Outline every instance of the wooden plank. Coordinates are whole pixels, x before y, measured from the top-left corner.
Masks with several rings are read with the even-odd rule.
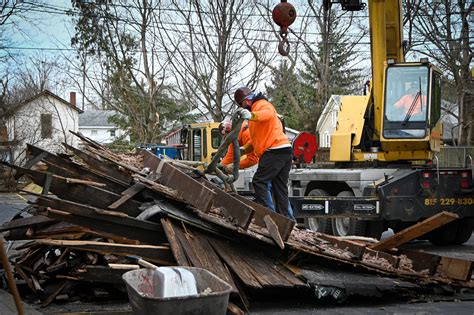
[[[82,268],[76,269],[72,274],[77,277],[81,280],[96,283],[109,283],[113,284],[124,285],[124,282],[122,278],[123,274],[131,270],[137,269],[140,267],[137,265],[130,265],[126,268],[113,268],[105,266],[95,265],[87,265]]]
[[[104,152],[102,148],[99,149],[95,148],[87,147],[87,151],[101,158],[119,166],[123,169],[127,170],[128,171],[132,174],[134,173],[139,174],[145,175],[145,174],[141,172],[142,171],[128,164],[124,163],[121,162],[118,157],[110,155],[108,152]]]
[[[120,217],[106,216],[98,214],[90,207],[80,205],[62,200],[60,202],[56,201],[52,202],[45,199],[38,199],[38,203],[45,205],[59,207],[62,212],[48,211],[47,216],[51,218],[60,220],[86,227],[96,231],[100,231],[134,240],[137,240],[149,244],[158,244],[166,241],[166,238],[160,225],[149,221],[144,221],[129,217]]]
[[[260,250],[249,248],[247,246],[235,243],[227,243],[227,252],[235,259],[240,259],[239,265],[241,266],[246,264],[248,269],[264,288],[266,287],[271,288],[283,288],[306,287],[305,283],[289,273],[282,273],[276,265],[274,259],[269,256],[272,253],[264,253]]]
[[[253,270],[247,263],[243,261],[238,257],[235,256],[233,252],[228,248],[230,248],[229,244],[220,240],[216,239],[212,239],[209,241],[218,254],[245,285],[251,288],[256,289],[263,289],[262,284],[255,278]]]
[[[73,178],[66,178],[66,183],[69,184],[80,184],[93,186],[100,187],[106,187],[106,184],[88,180]]]
[[[426,274],[427,275],[433,275],[437,268],[441,259],[441,256],[435,255],[420,251],[400,249],[396,252],[399,257],[405,256],[411,260],[412,268],[414,271]]]
[[[467,260],[448,257],[442,257],[438,267],[436,271],[440,276],[463,281],[469,281],[471,278],[473,266],[473,262]]]
[[[35,155],[40,155],[44,153],[45,155],[42,161],[48,165],[48,171],[63,176],[79,178],[96,182],[101,182],[107,184],[107,190],[117,193],[120,193],[126,187],[128,187],[128,183],[121,182],[112,177],[97,173],[93,170],[85,167],[66,158],[55,155],[35,146],[28,144],[28,151]]]
[[[68,150],[69,150],[84,161],[88,166],[90,168],[100,174],[113,178],[118,181],[126,185],[130,185],[132,182],[131,176],[120,171],[116,168],[94,157],[89,154],[78,149],[65,143],[62,144]]]
[[[47,152],[41,152],[41,153],[35,156],[34,156],[26,162],[23,166],[28,169],[29,169],[43,159],[47,156]]]
[[[231,276],[223,264],[214,250],[208,242],[205,236],[197,231],[189,227],[185,230],[170,222],[173,226],[173,229],[181,246],[192,266],[202,268],[208,270],[228,283],[233,287],[235,292],[237,291],[236,286],[233,281]]]
[[[120,195],[111,192],[101,188],[87,185],[68,185],[65,178],[38,171],[29,170],[13,165],[9,165],[20,173],[24,174],[31,178],[36,184],[41,186],[43,185],[48,174],[51,176],[51,184],[50,191],[61,198],[81,203],[88,204],[101,209],[106,209],[108,205],[120,198]],[[142,205],[138,202],[133,200],[128,200],[117,209],[117,211],[122,211],[134,217],[141,213],[139,206]]]
[[[211,190],[181,171],[177,168],[167,163],[151,153],[145,150],[138,150],[143,157],[144,166],[149,168],[154,172],[161,175],[157,181],[158,183],[171,188],[177,191],[179,196],[191,205],[201,211],[205,212],[209,211],[216,194]]]
[[[287,241],[295,224],[295,222],[284,216],[272,211],[264,206],[254,202],[244,197],[237,194],[232,194],[232,196],[251,207],[255,210],[253,218],[253,222],[257,225],[261,227],[266,227],[264,220],[265,215],[269,215],[278,227],[281,237],[283,241]]]
[[[29,217],[16,219],[4,224],[0,227],[0,232],[16,229],[32,227],[32,226],[36,227],[40,227],[44,226],[49,225],[56,222],[56,220],[51,219],[41,215],[34,215],[36,216],[31,216]]]
[[[264,221],[266,225],[266,227],[270,235],[276,243],[281,249],[284,249],[285,246],[278,229],[278,227],[274,221],[272,220],[270,216],[266,215],[264,218]]]
[[[167,238],[170,245],[171,250],[175,259],[180,266],[190,266],[190,264],[186,257],[186,255],[179,243],[179,241],[174,230],[174,226],[170,221],[169,219],[163,218],[162,217],[161,222],[162,226]]]
[[[433,216],[403,230],[391,236],[384,240],[378,242],[369,246],[372,250],[385,251],[394,248],[396,248],[412,240],[448,223],[458,218],[458,215],[450,212],[444,211]]]
[[[132,186],[128,188],[120,194],[123,196],[112,204],[107,207],[110,209],[116,209],[121,205],[128,200],[132,198],[137,194],[141,192],[146,186],[140,183],[137,183]]]
[[[57,295],[61,293],[62,290],[66,287],[67,281],[67,280],[61,283],[57,284],[59,283],[53,284],[58,287],[48,296],[48,297],[42,304],[41,306],[44,307],[48,306],[56,297]]]
[[[183,195],[177,192],[177,191],[173,189],[158,183],[148,178],[138,175],[133,175],[134,179],[145,185],[146,185],[146,187],[154,192],[158,192],[161,195],[163,195],[171,199],[176,200],[182,202],[186,202],[186,200],[180,196]],[[154,178],[154,177],[158,178],[158,176],[150,176],[148,177]]]
[[[200,182],[210,189],[212,189],[216,194],[213,202],[213,206],[219,208],[229,222],[244,229],[247,229],[254,215],[255,211],[253,208],[242,202],[206,180],[201,180]]]
[[[137,245],[112,243],[89,241],[63,240],[40,239],[34,241],[35,244],[71,248],[78,250],[95,252],[103,254],[111,254],[121,256],[139,256],[145,260],[164,265],[175,265],[174,259],[168,246]]]

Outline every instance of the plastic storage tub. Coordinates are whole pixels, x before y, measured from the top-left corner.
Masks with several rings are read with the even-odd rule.
[[[186,314],[226,314],[229,295],[232,290],[231,286],[210,272],[204,269],[191,267],[179,267],[190,271],[194,276],[196,281],[198,294],[186,296],[165,298],[160,298],[153,295],[156,291],[153,287],[161,284],[157,283],[153,283],[153,269],[144,269],[134,270],[127,272],[122,276],[126,284],[129,299],[134,314],[138,315],[147,314],[171,314],[175,315]]]

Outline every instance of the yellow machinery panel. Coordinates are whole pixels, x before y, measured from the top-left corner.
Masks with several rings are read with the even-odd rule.
[[[340,102],[341,102],[340,108],[338,112],[337,124],[336,129],[331,138],[330,159],[332,161],[351,161],[351,153],[352,147],[358,145],[361,139],[365,121],[364,116],[371,96],[341,96]],[[342,147],[347,145],[347,147]]]
[[[347,133],[345,134],[339,133],[337,134],[333,134],[331,137],[330,160],[335,162],[350,161],[351,159],[351,141],[352,135]]]

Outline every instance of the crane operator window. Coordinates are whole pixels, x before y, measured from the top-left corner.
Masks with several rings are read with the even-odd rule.
[[[425,66],[394,66],[387,69],[385,89],[385,100],[384,129],[383,134],[385,138],[424,138],[426,134],[428,107],[428,88],[429,68]]]

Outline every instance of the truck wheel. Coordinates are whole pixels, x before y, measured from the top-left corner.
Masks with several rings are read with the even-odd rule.
[[[435,230],[428,233],[427,236],[428,240],[433,244],[439,246],[443,246],[451,244],[453,244],[454,240],[455,240],[458,228],[458,221],[456,220],[438,228]]]
[[[474,226],[474,218],[465,218],[461,219],[458,219],[458,225],[455,237],[452,243],[453,244],[461,245],[470,239]]]
[[[361,236],[365,236],[366,230],[366,221],[362,220],[358,220],[353,218],[341,217],[331,219],[332,230],[335,236],[340,236],[357,235]],[[354,196],[354,193],[351,191],[342,191],[336,196],[341,197],[349,197]]]
[[[311,230],[314,231],[326,234],[328,234],[332,235],[331,221],[330,219],[318,218],[307,218],[303,221],[305,221],[305,226]],[[313,189],[306,195],[309,196],[329,196],[329,194],[325,191],[321,189]]]

